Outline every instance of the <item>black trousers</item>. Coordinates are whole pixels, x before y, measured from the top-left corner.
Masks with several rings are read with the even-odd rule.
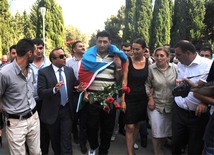
[[[41,144],[40,142],[41,150],[43,155],[48,154],[49,150],[50,138],[47,127],[47,125],[41,121],[40,122],[40,138]],[[36,100],[36,107],[40,118],[42,104],[42,100]]]
[[[60,108],[59,113],[57,119],[55,123],[50,125],[49,124],[47,125],[51,141],[52,148],[54,152],[55,155],[72,155],[72,143],[71,136],[72,122],[70,108],[68,104],[68,102],[65,106]]]
[[[0,128],[1,130],[4,126],[3,115],[1,111],[0,113]]]
[[[195,111],[188,111],[178,107],[176,103],[174,103],[173,106],[172,128],[172,154],[175,155],[180,155],[182,146],[187,142],[188,150],[188,154],[192,154],[197,155],[202,154],[203,146],[204,146],[203,141],[203,137],[206,125],[208,121],[209,117],[209,112],[201,114],[201,116],[195,116]]]
[[[109,112],[111,113],[106,113],[102,108],[101,106],[94,104],[89,104],[88,102],[87,115],[87,119],[88,117],[87,123],[87,127],[88,139],[91,149],[95,150],[99,145],[99,154],[108,154],[108,150],[110,146],[111,137],[113,132],[115,121],[116,114],[116,110],[115,107]],[[100,132],[100,140],[98,140],[98,135]],[[100,141],[100,146],[99,144]]]
[[[87,105],[89,104],[86,104],[80,111],[74,114],[74,117],[72,126],[72,130],[73,134],[79,134],[79,139],[80,146],[81,145],[86,145],[87,141],[87,124],[86,126],[87,122]],[[73,96],[74,105],[74,109],[76,110],[79,96],[79,93],[74,93]],[[79,123],[79,133],[78,132],[78,121]]]
[[[121,109],[119,117],[119,123],[118,121],[119,127],[119,131],[123,131],[125,127],[125,114]]]

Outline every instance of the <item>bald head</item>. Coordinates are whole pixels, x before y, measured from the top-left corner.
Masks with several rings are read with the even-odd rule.
[[[3,55],[2,58],[1,62],[2,60],[2,64],[3,64],[7,63],[8,59],[7,55]]]

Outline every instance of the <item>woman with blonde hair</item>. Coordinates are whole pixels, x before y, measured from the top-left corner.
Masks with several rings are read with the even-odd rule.
[[[154,153],[156,155],[163,155],[164,153],[163,146],[166,141],[166,137],[171,137],[172,133],[171,132],[171,121],[172,113],[171,115],[172,105],[174,101],[174,97],[172,95],[172,90],[176,85],[177,71],[177,67],[174,63],[169,63],[169,59],[170,57],[167,49],[163,47],[159,47],[154,51],[154,55],[155,63],[149,66],[149,74],[146,83],[146,90],[148,97],[148,117],[150,121],[152,134],[152,141]]]

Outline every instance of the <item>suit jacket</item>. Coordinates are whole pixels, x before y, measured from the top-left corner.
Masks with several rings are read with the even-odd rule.
[[[58,92],[55,94],[53,93],[53,89],[58,82],[53,68],[52,65],[50,65],[39,70],[38,75],[38,89],[37,89],[39,97],[43,101],[41,111],[41,121],[47,124],[53,124],[56,120],[57,119],[60,106],[60,92]],[[67,90],[69,101],[69,103],[67,103],[70,107],[71,117],[73,117],[74,111],[75,111],[73,107],[73,89],[74,87],[77,83],[77,81],[74,75],[73,69],[69,67],[65,66],[64,69],[65,74],[66,78]]]

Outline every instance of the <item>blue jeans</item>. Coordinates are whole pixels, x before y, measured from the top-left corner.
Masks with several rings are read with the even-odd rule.
[[[207,147],[206,144],[205,144],[203,152],[203,155],[214,155],[214,148],[212,147]]]

